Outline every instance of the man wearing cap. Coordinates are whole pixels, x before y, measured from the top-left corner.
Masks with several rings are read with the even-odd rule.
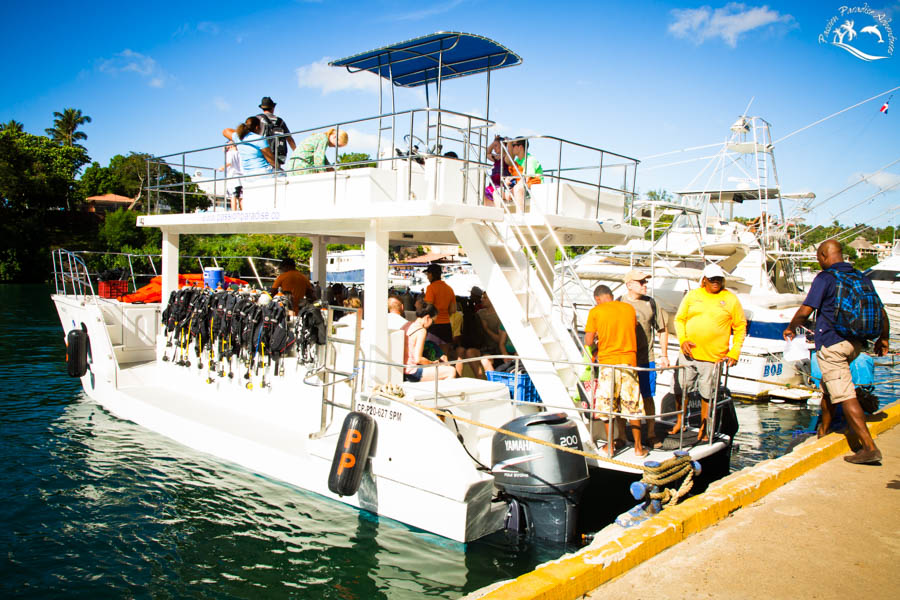
[[[264,111],[257,116],[260,120],[263,126],[263,131],[262,136],[265,137],[276,135],[287,134],[277,138],[268,139],[267,141],[272,152],[277,158],[279,166],[283,165],[288,155],[287,148],[288,144],[293,151],[296,147],[295,141],[289,134],[290,130],[285,121],[280,117],[274,115],[274,109],[276,104],[271,97],[266,96],[262,98],[259,108]]]
[[[742,307],[735,294],[725,289],[725,272],[717,264],[710,264],[704,268],[700,287],[687,293],[682,300],[675,318],[676,332],[681,348],[678,364],[684,367],[676,378],[675,387],[676,404],[679,410],[683,390],[688,393],[697,390],[701,398],[701,422],[697,441],[705,441],[709,438],[706,429],[710,402],[718,387],[716,364],[724,359],[730,367],[737,364],[743,342],[746,335],[747,324]],[[670,434],[677,434],[682,426],[680,415],[677,424]],[[732,347],[729,350],[729,340],[733,334]]]
[[[425,273],[430,283],[425,290],[425,302],[434,305],[438,312],[428,332],[440,338],[446,344],[451,343],[453,338],[450,317],[457,310],[455,294],[450,286],[441,279],[442,268],[439,264],[433,263],[426,267]]]
[[[627,292],[619,300],[630,305],[635,309],[636,321],[637,367],[654,369],[657,365],[654,353],[654,333],[658,330],[660,350],[658,362],[660,367],[670,367],[667,355],[668,341],[668,334],[666,314],[658,306],[653,298],[646,295],[649,275],[639,270],[633,270],[626,273],[624,280]],[[646,416],[655,415],[654,397],[656,392],[656,371],[639,371],[638,376]],[[659,449],[663,444],[656,438],[654,421],[649,420],[647,443]]]
[[[477,313],[477,312],[483,308],[482,301],[483,292],[479,286],[473,286],[470,291],[470,300],[473,307],[473,311]]]

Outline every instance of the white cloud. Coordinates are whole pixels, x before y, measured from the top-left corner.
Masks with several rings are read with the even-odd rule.
[[[374,93],[378,93],[379,80],[377,76],[369,72],[349,73],[344,67],[328,67],[329,58],[325,57],[319,61],[297,68],[296,73],[299,87],[318,89],[325,95],[334,92],[349,90],[356,90]]]
[[[216,108],[220,111],[225,112],[230,110],[231,106],[225,99],[220,96],[213,97],[213,103]]]
[[[377,135],[364,132],[351,128],[346,129],[348,136],[348,145],[344,151],[347,152],[367,152],[373,156],[378,146],[378,139]],[[389,146],[389,140],[385,143]]]
[[[885,172],[880,172],[873,174],[862,174],[859,176],[867,178],[867,183],[877,188],[882,191],[889,189],[894,191],[900,188],[900,174]]]
[[[109,59],[101,59],[97,65],[97,69],[101,72],[114,76],[124,73],[134,73],[146,80],[149,86],[159,88],[164,87],[165,83],[171,78],[152,57],[126,49]]]
[[[749,7],[745,4],[732,2],[720,8],[712,9],[709,5],[694,9],[675,9],[670,12],[675,19],[669,26],[667,31],[676,37],[691,40],[698,45],[708,40],[720,37],[729,47],[736,47],[739,37],[743,34],[759,28],[777,25],[796,26],[794,18],[788,14],[781,14],[765,5],[756,7]]]

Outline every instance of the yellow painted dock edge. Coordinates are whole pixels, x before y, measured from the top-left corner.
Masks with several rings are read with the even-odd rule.
[[[557,600],[578,598],[691,535],[716,523],[741,507],[751,504],[788,482],[849,450],[845,435],[830,434],[821,439],[805,442],[786,455],[731,475],[711,485],[706,492],[664,511],[634,528],[629,529],[616,539],[598,548],[590,548],[554,562],[498,586],[481,596],[481,600]],[[872,434],[876,436],[900,423],[900,400],[884,408],[869,419],[868,426]]]

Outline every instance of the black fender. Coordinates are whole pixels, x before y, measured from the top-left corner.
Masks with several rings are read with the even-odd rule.
[[[67,334],[66,343],[66,359],[68,375],[72,377],[82,377],[88,371],[88,352],[89,338],[86,330],[82,329],[73,329]]]
[[[376,424],[372,416],[359,412],[351,412],[346,416],[337,442],[329,476],[328,485],[330,491],[341,496],[353,496],[359,488],[369,455],[376,429]]]

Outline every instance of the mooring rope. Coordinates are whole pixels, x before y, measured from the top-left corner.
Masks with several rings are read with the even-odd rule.
[[[560,451],[571,453],[632,469],[638,469],[642,466],[592,453],[559,445],[522,434],[493,426],[485,423],[479,422],[445,411],[410,401],[405,399],[405,392],[399,384],[381,384],[374,387],[371,393],[372,396],[379,396],[396,401],[411,407],[428,411],[440,416],[453,419],[476,426],[485,428],[506,435],[541,445],[553,448]]]
[[[736,379],[767,384],[770,385],[782,387],[788,389],[795,389],[803,391],[818,392],[820,389],[802,385],[771,381],[740,376],[729,373],[728,376],[729,379]]]
[[[651,492],[649,495],[652,500],[659,500],[665,505],[671,505],[675,503],[692,489],[694,469],[689,455],[682,455],[673,457],[664,461],[657,467],[644,466],[644,473],[641,482],[647,485],[660,486],[661,492]],[[683,477],[682,485],[675,491],[661,486],[674,482]]]

